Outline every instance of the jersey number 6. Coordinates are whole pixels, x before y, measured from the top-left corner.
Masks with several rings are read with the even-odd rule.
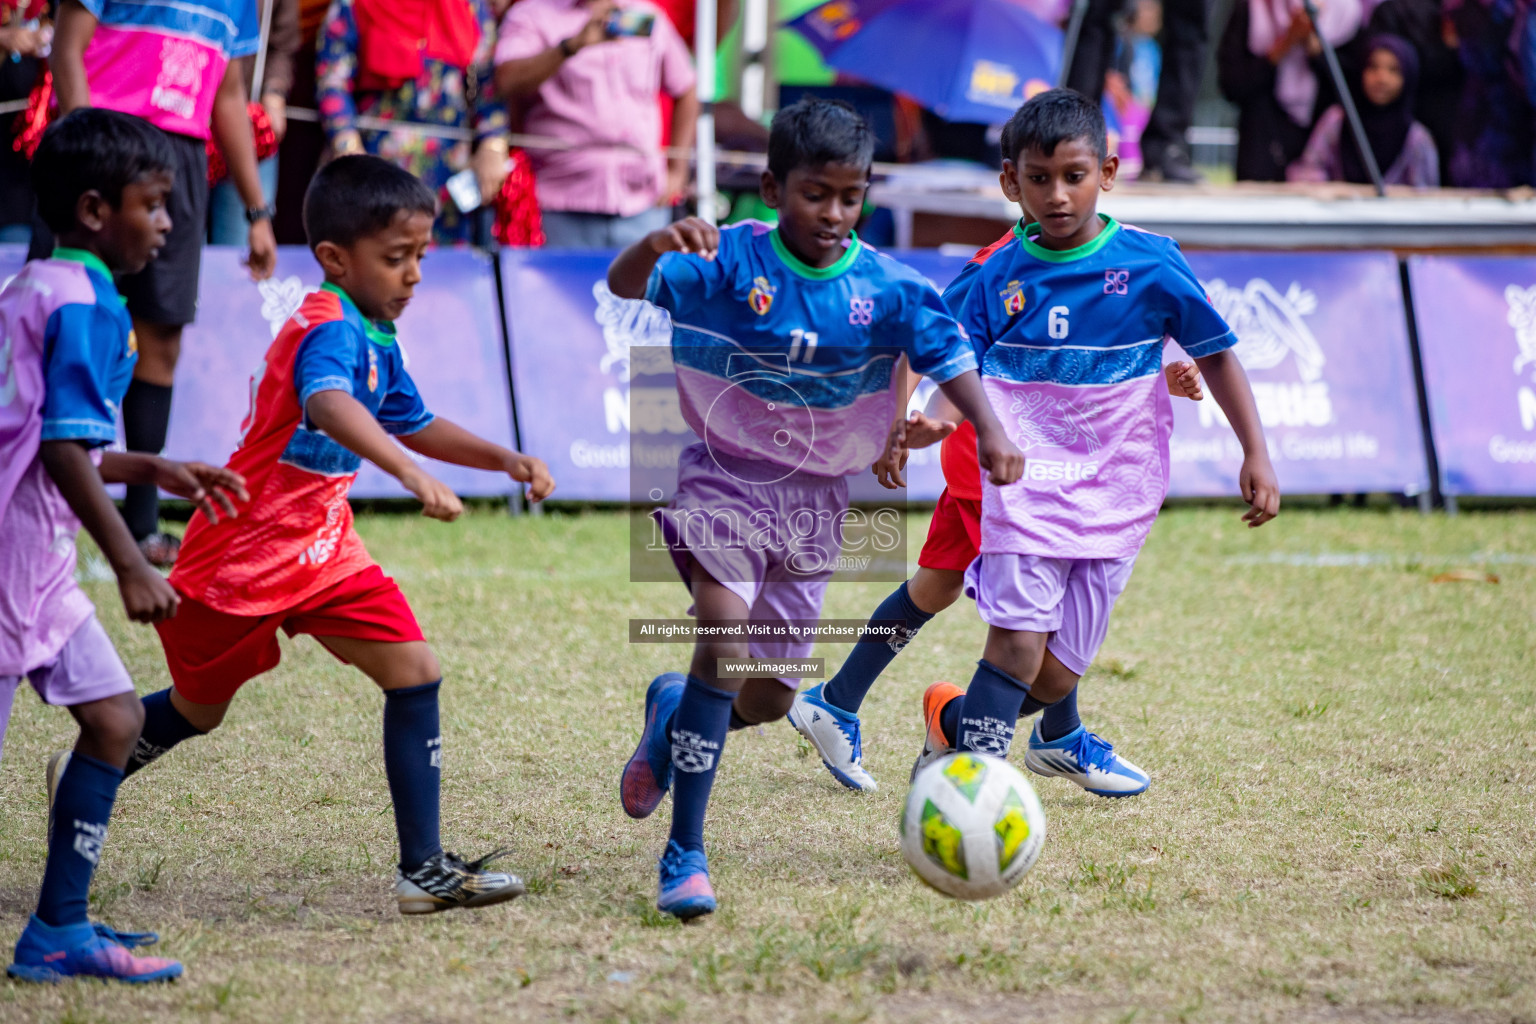
[[[1068,316],[1070,312],[1068,306],[1059,305],[1050,308],[1048,312],[1048,334],[1051,339],[1065,339],[1069,333],[1069,327]]]

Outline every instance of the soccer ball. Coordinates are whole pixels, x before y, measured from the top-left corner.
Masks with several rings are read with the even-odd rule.
[[[967,900],[983,900],[1001,895],[1016,885],[1036,862],[1045,841],[1046,818],[1035,792],[1021,773],[1005,761],[989,755],[955,752],[923,768],[913,779],[900,824],[902,853],[920,879],[946,895]]]

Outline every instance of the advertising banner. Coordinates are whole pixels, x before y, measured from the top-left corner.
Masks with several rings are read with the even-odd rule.
[[[241,423],[249,409],[252,377],[281,326],[324,278],[307,248],[280,247],[276,273],[266,281],[252,283],[238,248],[208,247],[203,252],[197,321],[185,329],[173,403],[167,454],[172,457],[224,464],[239,441]],[[513,447],[511,414],[492,266],[488,257],[469,249],[439,249],[424,263],[424,277],[397,328],[407,367],[429,409],[492,441]],[[498,496],[512,493],[516,485],[506,476],[424,460],[432,473],[462,496]],[[352,494],[360,498],[409,496],[394,479],[365,462]]]
[[[1239,335],[1236,353],[1249,376],[1282,493],[1317,494],[1383,491],[1416,494],[1428,488],[1428,475],[1397,263],[1390,253],[1277,253],[1193,252],[1187,257],[1215,307]],[[1201,403],[1174,398],[1175,428],[1171,443],[1171,496],[1237,496],[1242,450],[1208,389]],[[1167,346],[1166,360],[1185,358],[1176,345]]]
[[[1412,257],[1409,268],[1429,409],[1443,492],[1449,495],[1536,496],[1536,258]]]

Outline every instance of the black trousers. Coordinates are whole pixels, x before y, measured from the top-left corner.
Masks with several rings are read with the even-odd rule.
[[[1191,124],[1205,61],[1211,0],[1163,0],[1162,67],[1156,103],[1140,143],[1147,165],[1159,162],[1169,146],[1184,144],[1186,133]],[[1088,9],[1075,50],[1067,86],[1097,101],[1101,100],[1105,73],[1112,68],[1117,35],[1113,21],[1124,5],[1124,0],[1088,0]]]

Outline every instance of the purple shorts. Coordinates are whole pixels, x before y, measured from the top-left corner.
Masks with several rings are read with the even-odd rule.
[[[1066,559],[1032,555],[983,553],[966,569],[965,593],[976,601],[981,619],[990,625],[1011,630],[1051,634],[1047,648],[1069,670],[1080,677],[1086,672],[1106,638],[1111,610],[1129,581],[1137,556],[1109,559]]]
[[[819,620],[824,593],[841,550],[837,524],[848,505],[847,480],[787,470],[769,463],[713,455],[705,444],[691,445],[680,453],[678,487],[670,506],[655,513],[682,580],[688,586],[690,556],[747,605],[751,622]],[[813,641],[750,641],[749,653],[752,658],[789,659],[809,657]],[[797,689],[800,679],[780,677],[786,685]]]
[[[52,661],[31,670],[24,676],[0,676],[0,753],[15,693],[25,677],[45,703],[56,706],[75,706],[134,691],[134,686],[114,647],[96,617],[92,615],[72,634]]]

